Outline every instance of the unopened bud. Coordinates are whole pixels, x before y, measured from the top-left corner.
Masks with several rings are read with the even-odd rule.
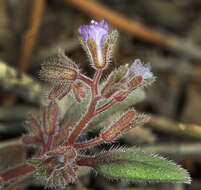
[[[40,71],[40,75],[44,78],[49,81],[56,82],[65,82],[74,81],[76,79],[77,73],[75,69],[74,71],[74,69],[63,66],[57,65],[48,66],[50,65],[46,66],[43,66],[42,70]]]
[[[117,91],[121,91],[126,89],[125,83],[123,82],[122,81],[122,80],[127,72],[127,67],[124,65],[125,66],[121,66],[116,70],[110,74],[109,78],[106,82],[103,89],[102,88],[101,94],[103,97],[108,98],[115,94]]]
[[[82,82],[78,81],[79,82],[75,82],[73,85],[73,89],[72,87],[73,93],[74,95],[76,100],[77,100],[78,103],[80,103],[81,99],[85,98],[86,94],[86,91],[85,90],[87,89],[87,85],[86,87]]]
[[[42,133],[39,122],[32,116],[31,115],[28,119],[27,123],[29,131],[34,135],[38,137],[41,137],[42,135]]]
[[[40,72],[41,77],[48,81],[52,82],[63,83],[68,83],[73,81],[76,79],[78,71],[78,67],[77,66],[71,59],[66,56],[65,55],[63,51],[59,50],[58,54],[47,59],[45,63],[43,65],[42,63],[42,68]]]
[[[135,116],[135,111],[133,110],[131,110],[129,111],[125,114],[114,124],[110,127],[103,131],[101,135],[104,141],[106,142],[110,142],[118,137],[121,133],[122,132],[132,124],[133,126],[134,122],[133,120]]]
[[[51,103],[50,105],[44,108],[43,113],[43,120],[44,130],[47,135],[53,135],[55,132],[58,126],[57,121],[58,109],[58,105],[55,103]]]

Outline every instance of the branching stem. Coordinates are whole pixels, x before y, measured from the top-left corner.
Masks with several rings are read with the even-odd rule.
[[[94,116],[106,110],[110,107],[115,103],[118,102],[114,99],[111,100],[107,103],[100,107],[95,111]]]
[[[91,100],[89,108],[87,112],[84,116],[78,123],[75,127],[74,130],[70,136],[68,140],[64,145],[68,145],[71,144],[71,146],[79,135],[82,130],[91,119],[93,117],[98,100],[99,100],[98,95],[98,84],[102,73],[102,69],[98,69],[95,74],[92,85],[91,90]]]
[[[0,173],[0,177],[4,180],[2,181],[7,181],[22,175],[33,172],[36,168],[33,166],[26,164],[21,165],[19,166],[4,172]]]
[[[92,87],[93,81],[89,78],[81,74],[80,73],[77,77],[77,79],[81,80],[82,81],[90,87]]]

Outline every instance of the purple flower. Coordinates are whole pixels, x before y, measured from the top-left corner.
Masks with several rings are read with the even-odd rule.
[[[108,22],[104,19],[100,21],[92,20],[90,25],[83,25],[78,28],[78,31],[83,39],[85,43],[87,42],[88,38],[92,38],[96,45],[97,51],[102,50],[104,43],[105,40],[107,36],[109,31]]]
[[[153,78],[153,75],[151,71],[150,72],[151,68],[150,64],[143,65],[140,60],[141,59],[136,59],[128,69],[128,71],[126,75],[127,77],[130,73],[134,72],[135,73],[134,77],[138,76],[142,76],[144,80],[151,78]]]
[[[81,37],[81,43],[91,62],[95,69],[102,69],[106,68],[110,61],[111,56],[113,48],[118,36],[118,32],[117,31],[113,31],[109,33],[109,26],[107,21],[103,19],[103,20],[98,21],[94,20],[91,21],[90,25],[83,25],[78,28],[78,32],[80,33]]]

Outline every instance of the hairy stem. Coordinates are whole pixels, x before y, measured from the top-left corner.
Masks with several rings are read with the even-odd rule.
[[[66,144],[64,145],[73,144],[76,139],[79,135],[82,130],[91,119],[93,117],[98,100],[97,98],[98,94],[98,83],[100,79],[102,72],[102,70],[100,69],[98,69],[95,74],[92,85],[91,90],[91,102],[89,108],[87,112],[84,116],[78,123],[75,127],[74,130],[70,136]]]
[[[5,171],[1,173],[0,172],[0,177],[4,180],[2,181],[7,181],[17,177],[23,175],[33,172],[36,168],[33,166],[27,164],[23,164],[23,165],[18,166],[9,170]]]
[[[31,180],[29,179],[33,176],[32,175],[31,173],[27,174],[26,175],[15,180],[11,183],[10,183],[3,188],[6,190],[14,190],[19,189],[19,186],[26,184],[28,180]]]
[[[103,142],[103,141],[102,137],[98,137],[96,138],[95,138],[86,142],[78,144],[75,144],[73,145],[74,147],[80,149],[78,148],[83,148],[90,147],[94,145],[99,144],[102,142]]]
[[[81,80],[82,81],[90,87],[92,87],[93,81],[89,78],[81,74],[80,73],[77,77],[77,79]]]
[[[93,82],[92,91],[92,98],[94,95],[94,99],[96,95],[97,97],[98,93],[98,84],[101,77],[102,71],[102,69],[98,69],[95,74]]]
[[[115,103],[117,102],[115,101],[117,100],[113,99],[111,100],[107,103],[100,107],[95,111],[94,116],[106,110],[110,107]]]

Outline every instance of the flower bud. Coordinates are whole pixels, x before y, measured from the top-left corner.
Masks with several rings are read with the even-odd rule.
[[[28,127],[28,129],[32,135],[33,134],[34,136],[41,137],[42,136],[42,132],[40,127],[40,123],[32,116],[29,116],[29,117],[26,123]]]
[[[77,73],[74,69],[58,65],[54,65],[50,66],[43,66],[41,72],[40,70],[40,75],[46,79],[46,80],[56,82],[65,82],[74,81],[76,79]]]
[[[52,57],[43,64],[40,72],[40,76],[46,80],[49,81],[59,83],[68,83],[76,80],[78,69],[74,62],[70,59],[67,57],[66,57],[64,53],[60,51],[57,55]]]
[[[86,97],[86,92],[87,86],[82,83],[83,82],[78,81],[73,84],[73,88],[72,88],[74,96],[77,102],[79,103],[82,101],[80,100]]]
[[[135,121],[133,120],[135,116],[135,111],[133,110],[128,111],[126,114],[125,114],[114,124],[110,127],[104,130],[101,135],[104,141],[106,142],[110,142],[118,137],[124,130],[128,128],[132,125],[135,124]]]
[[[50,105],[45,107],[43,111],[43,120],[44,130],[47,135],[53,135],[56,131],[58,127],[57,121],[58,109],[58,105],[55,103],[51,103]]]
[[[126,90],[126,87],[124,82],[122,82],[122,80],[127,72],[128,71],[126,66],[124,65],[125,66],[121,66],[116,70],[111,73],[108,80],[106,82],[103,89],[101,91],[101,95],[106,98],[110,98],[112,96],[118,91]]]

